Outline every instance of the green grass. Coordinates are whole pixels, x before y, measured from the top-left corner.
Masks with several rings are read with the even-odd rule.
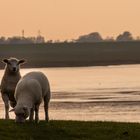
[[[105,122],[88,122],[68,121],[51,121],[48,123],[44,123],[46,122],[42,121],[38,124],[26,122],[25,124],[17,124],[12,120],[6,121],[8,120],[0,120],[0,140],[140,140],[140,124],[134,123],[125,123]]]
[[[11,57],[24,58],[28,61],[27,62],[23,67],[56,67],[87,66],[110,65],[117,64],[140,64],[140,41],[138,42],[109,42],[89,43],[68,43],[38,44],[17,45],[10,44],[6,45],[1,45],[0,43],[0,61],[1,59]],[[0,68],[4,68],[4,64],[0,62]]]

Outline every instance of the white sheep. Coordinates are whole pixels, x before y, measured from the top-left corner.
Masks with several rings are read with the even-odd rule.
[[[7,65],[5,66],[5,70],[1,83],[1,92],[2,98],[4,102],[5,106],[5,119],[9,119],[9,100],[10,102],[10,106],[14,108],[16,104],[16,102],[14,96],[15,89],[17,84],[21,77],[20,70],[19,72],[20,68],[20,64],[22,64],[26,61],[24,60],[19,60],[15,58],[11,58],[7,59],[3,59],[3,62]]]
[[[26,119],[29,115],[29,121],[33,121],[34,115],[34,110],[35,112],[35,122],[38,123],[39,121],[39,107],[42,101],[43,98],[44,100],[45,120],[48,122],[49,119],[48,114],[48,108],[51,94],[50,93],[50,87],[49,82],[46,76],[41,72],[32,72],[28,73],[24,76],[21,78],[16,87],[15,94],[15,98],[17,103],[14,109],[10,110],[15,112],[16,117],[15,121],[18,122],[25,122]]]

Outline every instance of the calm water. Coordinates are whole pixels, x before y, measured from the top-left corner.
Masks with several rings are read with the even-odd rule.
[[[42,71],[47,75],[51,85],[52,97],[50,105],[50,120],[81,120],[89,121],[87,120],[93,121],[97,120],[106,121],[115,121],[136,122],[140,122],[140,65],[127,65],[123,66],[115,66],[93,67],[71,68],[52,68],[30,69],[22,69],[21,72],[23,76],[26,72],[35,71]],[[0,118],[4,118],[4,107],[0,97]],[[43,107],[41,105],[40,112],[40,119],[44,119]],[[0,70],[0,80],[1,78],[4,70]],[[14,114],[10,113],[11,118],[14,118]]]

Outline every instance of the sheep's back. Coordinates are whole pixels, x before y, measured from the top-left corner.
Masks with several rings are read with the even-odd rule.
[[[24,75],[22,79],[27,80],[27,81],[33,79],[39,82],[40,85],[42,90],[42,94],[43,98],[46,94],[46,91],[47,93],[50,89],[50,87],[49,82],[46,76],[41,72],[30,72],[31,73],[27,73],[25,76]]]
[[[15,91],[15,95],[16,101],[20,100],[24,101],[23,100],[27,101],[25,100],[29,99],[35,103],[40,103],[42,100],[42,91],[40,83],[36,80],[34,79],[26,80],[28,79],[21,79],[18,83]]]

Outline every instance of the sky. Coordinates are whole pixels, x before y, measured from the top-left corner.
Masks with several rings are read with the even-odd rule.
[[[20,36],[23,28],[25,32],[25,36],[37,36],[39,29],[42,35],[48,40],[50,39],[57,40],[57,39],[61,40],[78,38],[78,36],[86,34],[93,32],[99,32],[104,38],[108,36],[112,36],[116,37],[116,36],[124,31],[129,31],[135,36],[140,36],[140,0],[0,0],[0,36],[7,36],[5,37],[13,36]]]

